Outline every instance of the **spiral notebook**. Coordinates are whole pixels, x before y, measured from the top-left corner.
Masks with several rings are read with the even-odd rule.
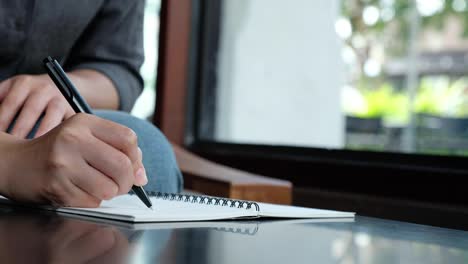
[[[354,217],[354,213],[348,212],[325,210],[291,206],[276,205],[264,203],[207,196],[185,194],[163,193],[159,192],[155,193],[149,193],[153,205],[153,209],[149,209],[140,201],[136,195],[128,194],[119,196],[107,201],[102,201],[100,208],[89,208],[67,207],[54,208],[50,207],[39,207],[43,209],[56,211],[61,213],[72,214],[116,220],[135,223],[168,222],[202,221],[265,218],[347,218]]]
[[[129,194],[120,196],[108,201],[104,201],[99,208],[60,208],[54,209],[60,212],[74,214],[97,217],[136,223],[151,222],[170,222],[193,221],[201,221],[235,219],[248,219],[264,217],[279,218],[345,218],[354,217],[354,213],[337,211],[315,209],[291,206],[283,206],[257,202],[198,195],[165,193],[158,192],[149,194],[153,204],[153,209],[149,209],[139,200],[137,196]]]

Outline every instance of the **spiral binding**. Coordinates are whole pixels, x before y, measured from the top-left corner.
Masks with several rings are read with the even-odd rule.
[[[210,205],[219,206],[226,206],[249,210],[253,207],[255,207],[255,209],[258,213],[260,210],[259,206],[256,202],[241,200],[231,199],[216,197],[196,195],[186,194],[167,193],[161,192],[153,192],[151,191],[147,193],[154,198],[172,201],[177,201],[194,203]]]

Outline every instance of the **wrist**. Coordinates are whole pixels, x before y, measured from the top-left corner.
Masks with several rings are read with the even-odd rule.
[[[117,90],[112,81],[105,75],[97,71],[88,69],[79,69],[67,73],[73,83],[81,94],[90,105],[93,108],[108,109],[112,109],[117,110],[119,105],[119,95]],[[96,89],[97,86],[100,89]]]

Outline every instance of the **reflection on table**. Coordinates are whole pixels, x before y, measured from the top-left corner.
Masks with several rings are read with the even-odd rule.
[[[2,263],[248,263],[382,263],[468,263],[468,233],[464,231],[454,230],[358,216],[354,219],[336,220],[323,219],[305,220],[219,221],[215,222],[169,223],[134,225],[127,223],[113,223],[103,220],[89,221],[68,216],[61,216],[41,211],[31,211],[6,207],[0,207],[0,258]]]

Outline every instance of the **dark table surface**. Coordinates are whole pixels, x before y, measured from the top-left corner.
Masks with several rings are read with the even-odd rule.
[[[343,221],[319,220],[241,221],[182,223],[163,223],[148,225],[117,224],[99,221],[90,221],[68,216],[62,216],[47,212],[5,207],[0,207],[0,263],[218,263],[338,263],[349,264],[366,263],[425,263],[468,263],[468,232],[359,216]]]

